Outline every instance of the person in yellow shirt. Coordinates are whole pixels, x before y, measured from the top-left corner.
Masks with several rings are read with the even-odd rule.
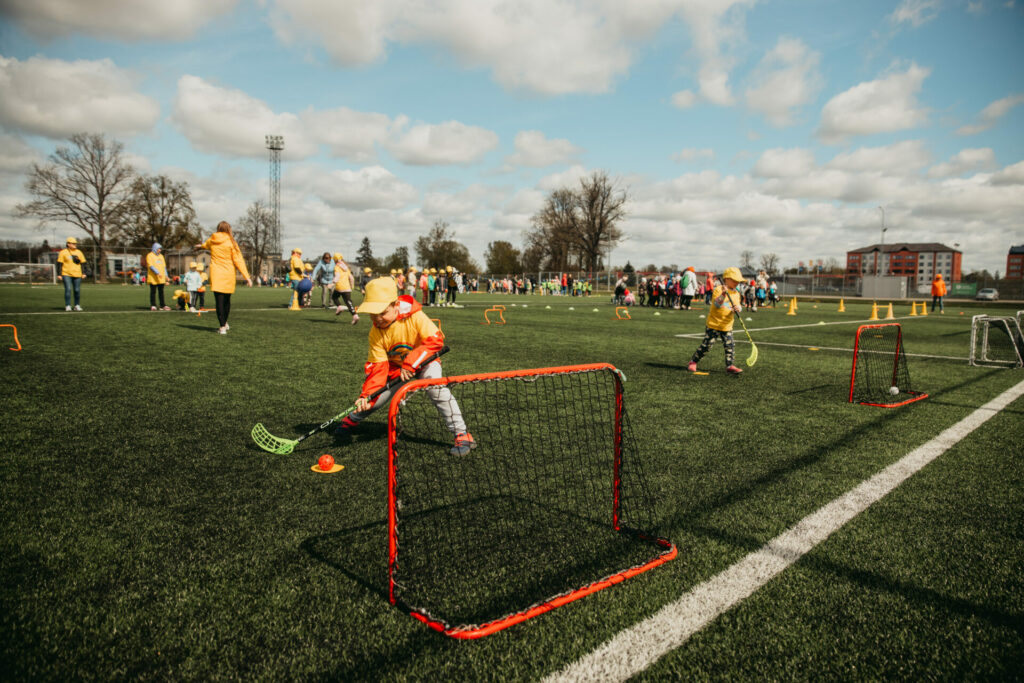
[[[219,327],[218,332],[224,336],[230,328],[228,322],[231,295],[235,290],[237,270],[246,281],[247,286],[252,287],[252,281],[238,245],[233,237],[230,223],[221,221],[209,239],[195,247],[209,250],[211,254],[210,275],[210,284],[214,295]]]
[[[706,319],[706,327],[704,339],[694,354],[686,368],[691,372],[696,372],[698,362],[710,349],[718,337],[724,341],[726,369],[728,373],[737,375],[744,372],[734,364],[734,343],[732,331],[734,322],[734,315],[742,313],[741,296],[736,288],[744,279],[739,268],[729,267],[723,273],[724,286],[720,285],[714,287],[709,312]]]
[[[369,314],[373,323],[368,337],[369,351],[364,368],[366,376],[359,396],[355,403],[356,411],[345,417],[336,433],[344,434],[355,427],[378,407],[389,405],[393,391],[389,390],[381,393],[371,405],[369,396],[397,377],[406,382],[418,374],[420,378],[438,378],[442,376],[440,361],[436,358],[428,363],[423,363],[433,354],[444,347],[444,336],[422,309],[421,305],[411,296],[400,296],[394,277],[380,277],[367,282],[364,300],[356,312]],[[465,455],[477,445],[466,426],[459,405],[447,387],[440,385],[427,390],[428,395],[454,437],[454,444],[450,450],[453,455]]]
[[[343,260],[343,256],[339,251],[333,254],[334,265],[334,290],[332,294],[332,301],[336,308],[335,314],[339,315],[345,307],[352,315],[351,321],[353,325],[358,323],[359,317],[352,302],[351,293],[354,283],[354,274]],[[345,306],[341,305],[343,299]]]
[[[165,304],[164,295],[164,287],[168,279],[166,265],[162,250],[162,245],[155,241],[151,248],[151,252],[146,255],[147,276],[150,292],[151,311],[158,311],[157,302],[159,298],[159,308],[167,312],[171,308]]]
[[[289,265],[289,275],[290,285],[293,290],[293,297],[299,296],[301,301],[301,295],[298,290],[298,286],[304,276],[304,263],[302,259],[302,249],[297,247],[292,250]]]
[[[77,248],[77,238],[68,236],[65,248],[59,252],[58,261],[60,268],[59,273],[64,285],[65,311],[82,311],[80,304],[80,292],[83,273],[82,266],[85,261],[84,254]],[[74,300],[74,309],[72,309],[72,292]]]

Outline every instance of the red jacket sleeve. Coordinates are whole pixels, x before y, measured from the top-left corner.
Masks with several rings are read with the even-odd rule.
[[[359,398],[367,397],[377,390],[385,386],[387,382],[388,376],[389,363],[385,361],[383,362],[369,362],[364,365],[364,371],[366,375]]]
[[[409,352],[406,356],[402,364],[402,368],[411,371],[418,371],[422,366],[427,358],[436,352],[441,350],[444,345],[444,336],[439,330],[437,333],[423,340],[421,344]]]

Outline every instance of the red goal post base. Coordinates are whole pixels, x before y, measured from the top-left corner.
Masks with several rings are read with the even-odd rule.
[[[859,402],[860,405],[887,408],[895,408],[922,400],[928,398],[929,394],[925,393],[911,391],[910,393],[913,397],[897,403],[885,403]]]
[[[639,575],[675,559],[679,553],[676,545],[667,539],[620,527],[620,471],[622,460],[622,434],[623,386],[624,376],[619,369],[608,363],[589,364],[498,372],[413,380],[399,387],[391,398],[388,414],[388,460],[387,465],[388,487],[387,523],[388,533],[388,598],[390,603],[408,612],[410,616],[437,632],[456,639],[469,640],[485,637]],[[614,477],[615,489],[612,496],[611,528],[657,546],[661,549],[656,556],[645,562],[623,569],[579,587],[567,591],[508,615],[482,624],[452,626],[421,609],[409,606],[396,595],[396,583],[394,575],[399,549],[398,519],[399,505],[396,500],[398,480],[395,445],[397,441],[396,423],[402,403],[410,392],[428,387],[468,382],[534,377],[540,374],[549,375],[581,373],[601,370],[611,371],[615,379],[616,430],[614,440]]]

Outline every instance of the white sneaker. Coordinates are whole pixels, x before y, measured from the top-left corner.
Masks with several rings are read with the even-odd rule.
[[[76,304],[74,307],[74,310],[77,311],[83,311],[82,307],[81,306]]]
[[[65,311],[69,312],[72,311],[72,307],[69,305],[68,304],[65,308]]]
[[[156,311],[158,310],[156,306],[151,306],[150,310],[152,311]]]
[[[356,314],[354,314],[350,323],[354,325],[357,324],[359,320],[359,316]]]
[[[225,330],[229,330],[230,329],[230,325],[227,323],[225,323],[224,328]]]
[[[227,333],[227,329],[226,327],[222,327],[218,329],[219,334],[224,335]]]

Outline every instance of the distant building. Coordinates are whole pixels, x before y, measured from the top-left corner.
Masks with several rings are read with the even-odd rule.
[[[1012,246],[1009,251],[1007,258],[1007,264],[1005,274],[1005,279],[1014,280],[1024,280],[1024,245]]]
[[[886,245],[876,244],[847,252],[847,261],[846,272],[847,276],[873,275],[915,277],[918,289],[930,283],[936,274],[942,274],[946,282],[961,282],[961,272],[962,252],[939,243],[895,243]]]

